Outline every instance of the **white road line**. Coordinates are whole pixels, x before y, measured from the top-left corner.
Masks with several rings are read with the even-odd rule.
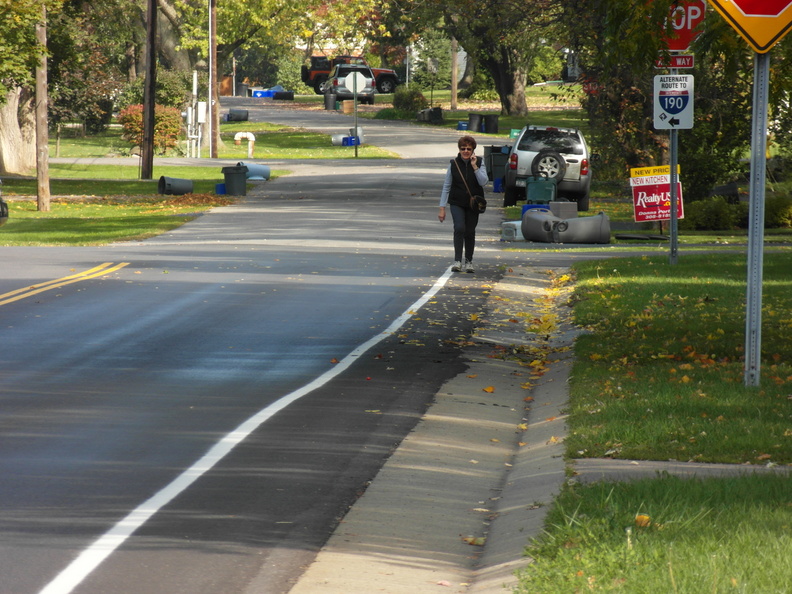
[[[41,590],[39,594],[69,594],[92,572],[150,518],[224,458],[230,451],[275,414],[314,390],[324,385],[348,368],[363,354],[377,344],[394,333],[402,326],[446,284],[452,273],[449,267],[428,291],[395,320],[389,327],[356,348],[329,370],[301,388],[284,396],[260,411],[225,436],[202,457],[165,487],[135,509],[102,536],[95,541]]]

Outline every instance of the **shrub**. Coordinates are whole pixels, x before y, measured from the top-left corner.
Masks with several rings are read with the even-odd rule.
[[[409,112],[413,114],[421,110],[429,107],[429,103],[423,94],[419,90],[403,86],[401,86],[394,92],[393,105],[394,109]]]
[[[179,110],[175,108],[156,105],[155,110],[154,149],[160,153],[176,146],[182,130],[182,118]],[[123,129],[122,137],[134,146],[141,146],[143,139],[143,105],[131,105],[119,113],[118,120]]]
[[[414,120],[416,116],[416,112],[392,108],[384,108],[375,113],[374,119],[395,120]]]
[[[708,199],[695,201],[685,204],[684,211],[684,218],[679,221],[680,229],[697,230],[729,230],[737,226],[738,216],[737,209],[730,205],[723,196],[715,196]]]
[[[766,228],[785,228],[792,226],[792,199],[787,195],[774,195],[765,199],[765,224]]]
[[[191,101],[192,75],[188,73],[162,69],[157,69],[155,92],[155,104],[173,107],[181,109]],[[116,101],[117,108],[122,109],[138,104],[143,104],[145,77],[140,77],[128,84]],[[199,87],[199,97],[205,97],[208,92],[208,78],[206,74],[202,74]]]

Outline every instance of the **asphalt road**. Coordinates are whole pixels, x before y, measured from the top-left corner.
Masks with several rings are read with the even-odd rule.
[[[411,430],[441,384],[463,369],[456,342],[467,333],[504,261],[498,242],[499,214],[482,220],[477,274],[448,278],[451,227],[436,221],[436,202],[453,134],[437,138],[436,156],[424,152],[432,138],[406,139],[402,148],[418,152],[413,160],[294,163],[295,175],[262,184],[240,205],[220,208],[175,231],[148,241],[93,248],[3,248],[0,268],[0,594],[57,593],[265,593],[286,591],[402,438]],[[45,284],[106,265],[91,277]]]

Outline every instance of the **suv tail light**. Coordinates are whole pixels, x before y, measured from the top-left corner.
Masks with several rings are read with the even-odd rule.
[[[518,166],[518,157],[516,153],[512,153],[509,159],[509,169],[514,170],[516,170]]]
[[[580,175],[588,175],[589,173],[589,163],[588,159],[582,159],[580,169]]]

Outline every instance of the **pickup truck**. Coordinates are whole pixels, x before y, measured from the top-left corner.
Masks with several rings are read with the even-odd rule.
[[[364,58],[350,55],[341,55],[331,59],[325,56],[311,56],[311,64],[302,66],[301,75],[302,81],[307,85],[312,87],[317,94],[324,94],[325,84],[333,66],[337,64],[352,64],[369,66]],[[381,93],[392,93],[401,82],[398,76],[394,70],[381,68],[371,68],[375,78],[377,91]]]

